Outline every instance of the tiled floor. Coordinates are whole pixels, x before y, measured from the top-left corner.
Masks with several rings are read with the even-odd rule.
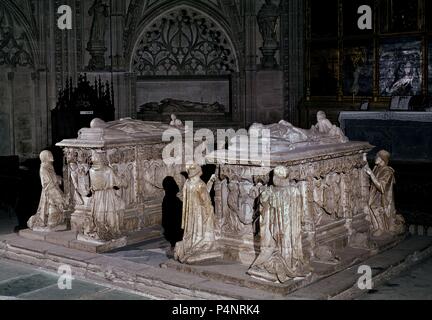
[[[430,259],[392,279],[381,286],[376,288],[360,298],[360,300],[432,300],[432,257]]]
[[[63,290],[59,289],[58,282],[59,276],[53,273],[44,272],[44,271],[8,261],[0,260],[0,300],[5,299],[42,300],[148,300],[146,297],[115,289],[85,281],[73,280],[71,290]]]
[[[17,263],[0,259],[0,300],[5,299],[45,300],[147,300],[146,297],[122,291],[85,281],[72,280],[72,290],[60,290],[57,283],[59,278],[57,274],[47,272]],[[10,217],[6,212],[0,212],[0,235],[13,233],[14,227],[18,224],[14,216]]]

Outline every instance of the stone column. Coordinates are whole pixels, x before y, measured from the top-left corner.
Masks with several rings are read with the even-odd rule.
[[[14,98],[14,83],[15,73],[13,72],[8,72],[7,76],[8,78],[8,86],[10,94],[9,96],[10,98],[10,104],[9,117],[10,121],[9,128],[10,143],[11,149],[10,147],[10,152],[11,156],[16,154],[15,135],[15,121],[14,102],[13,104]]]
[[[257,120],[256,83],[257,62],[256,41],[256,0],[245,0],[244,4],[245,6],[245,50],[246,54],[245,56],[246,60],[245,67],[245,114],[244,125],[247,126]]]
[[[295,125],[299,125],[299,111],[300,105],[304,96],[304,57],[305,53],[304,46],[304,25],[305,21],[304,0],[292,0],[288,1],[282,1],[280,6],[281,10],[281,54],[282,66],[284,73],[284,118]]]
[[[136,74],[132,73],[126,73],[124,74],[125,92],[125,101],[126,99],[125,106],[129,113],[128,117],[136,117],[137,113],[136,92]]]
[[[257,12],[255,25],[257,26],[262,37],[262,43],[258,43],[259,49],[262,53],[261,63],[259,65],[259,70],[257,74],[256,86],[257,90],[257,122],[268,123],[275,123],[280,121],[284,117],[283,106],[284,102],[283,81],[283,72],[280,67],[276,55],[280,47],[279,35],[277,32],[277,25],[280,18],[280,11],[274,0],[272,1],[266,1],[260,8],[256,8]]]
[[[122,0],[112,0],[111,25],[112,40],[111,47],[111,51],[109,54],[113,56],[111,56],[113,69],[116,71],[125,70],[125,64],[123,50],[124,52],[123,43],[123,35],[125,24],[126,5],[126,1]]]
[[[41,103],[39,91],[40,92],[39,84],[40,82],[40,73],[37,71],[31,73],[31,82],[33,94],[33,98],[31,104],[32,122],[32,153],[36,156],[42,149],[41,142],[42,138],[41,136],[42,126],[41,116],[42,118],[42,113],[40,109]]]

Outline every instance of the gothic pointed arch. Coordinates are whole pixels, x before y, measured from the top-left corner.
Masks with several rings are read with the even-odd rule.
[[[27,17],[13,2],[9,1],[0,2],[0,65],[4,65],[13,67],[22,66],[28,66],[35,68],[39,63],[38,51],[36,42],[37,36],[34,25],[31,21],[31,17]]]
[[[140,75],[222,75],[234,73],[239,71],[238,58],[238,53],[230,35],[229,23],[222,17],[217,18],[216,14],[210,12],[211,8],[207,6],[203,8],[196,5],[191,6],[189,1],[182,1],[182,4],[178,4],[169,8],[158,8],[153,19],[144,19],[141,25],[130,59],[130,71]]]

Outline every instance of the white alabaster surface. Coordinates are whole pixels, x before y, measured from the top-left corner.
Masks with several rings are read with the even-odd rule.
[[[125,118],[116,121],[108,122],[98,119],[94,119],[91,123],[90,128],[84,128],[79,131],[77,139],[66,139],[56,145],[60,147],[72,146],[93,147],[98,147],[122,145],[134,145],[139,142],[143,144],[152,144],[162,142],[162,137],[164,133],[168,131],[184,133],[184,127],[174,126],[160,122],[156,122],[136,120],[129,118]]]

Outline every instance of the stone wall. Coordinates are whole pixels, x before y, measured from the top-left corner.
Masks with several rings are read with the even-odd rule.
[[[303,92],[294,82],[303,79],[299,70],[302,55],[301,36],[302,32],[289,32],[289,28],[298,31],[304,16],[301,6],[286,6],[284,1],[273,0],[273,5],[279,6],[281,15],[275,30],[281,47],[275,51],[276,67],[263,71],[261,63],[263,40],[257,20],[257,16],[265,1],[247,0],[243,1],[227,0],[206,1],[202,0],[167,0],[153,1],[135,0],[125,1],[121,0],[103,1],[104,5],[113,5],[102,20],[106,30],[96,39],[91,37],[95,14],[90,14],[94,0],[50,0],[44,1],[22,0],[5,0],[0,5],[0,12],[7,12],[7,24],[12,28],[12,35],[22,49],[8,51],[11,55],[18,54],[13,60],[2,59],[0,65],[0,117],[3,125],[0,134],[4,139],[0,148],[1,154],[16,154],[25,158],[35,156],[43,149],[57,142],[51,140],[50,110],[55,107],[59,90],[65,87],[68,79],[77,80],[79,74],[88,73],[89,80],[100,77],[113,83],[116,118],[136,116],[137,107],[137,77],[142,74],[134,66],[133,62],[141,42],[146,39],[146,32],[154,28],[155,22],[170,13],[185,9],[195,17],[204,17],[210,31],[214,32],[221,42],[222,52],[227,59],[222,61],[224,65],[212,66],[205,73],[212,76],[222,73],[231,77],[229,91],[232,120],[244,128],[255,122],[271,123],[284,118],[296,123],[296,111]],[[69,5],[72,10],[72,30],[60,30],[57,25],[58,14],[57,9],[62,5]],[[202,71],[191,72],[181,68],[170,75],[203,77]],[[289,9],[297,19],[290,19]],[[4,39],[7,35],[2,33],[0,37]],[[2,55],[7,49],[0,49]],[[191,66],[192,62],[181,67]]]

